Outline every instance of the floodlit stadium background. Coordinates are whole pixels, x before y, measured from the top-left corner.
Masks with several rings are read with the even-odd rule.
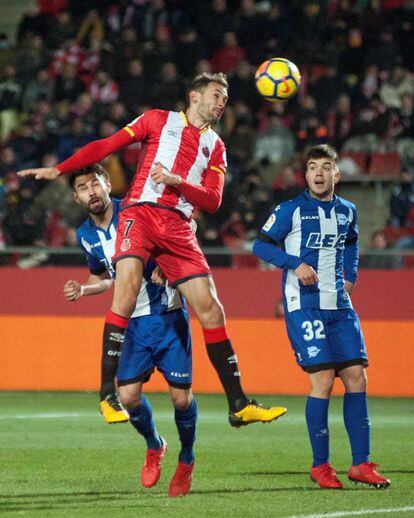
[[[212,266],[225,269],[217,271],[216,278],[238,352],[247,390],[261,393],[307,393],[307,380],[295,367],[280,312],[280,272],[267,270],[250,252],[251,244],[272,206],[297,194],[305,187],[300,156],[309,145],[328,141],[340,149],[342,180],[337,192],[358,204],[362,268],[353,300],[361,317],[371,359],[370,391],[378,395],[414,395],[409,370],[414,356],[412,315],[414,199],[413,183],[414,151],[413,9],[410,2],[282,2],[226,1],[163,2],[40,0],[36,2],[3,1],[0,28],[0,147],[0,277],[3,296],[0,303],[0,325],[6,352],[0,382],[1,389],[97,389],[100,329],[111,296],[82,300],[75,305],[65,303],[60,288],[68,278],[84,279],[87,273],[82,256],[75,246],[74,229],[85,216],[74,203],[65,178],[49,184],[17,179],[16,170],[58,162],[92,139],[108,136],[148,108],[182,109],[186,86],[194,75],[202,70],[225,71],[229,78],[230,103],[218,130],[228,146],[229,169],[223,206],[214,216],[196,213],[198,236]],[[254,70],[264,59],[280,55],[298,64],[304,81],[298,95],[285,104],[264,102],[254,88]],[[105,161],[116,196],[122,196],[134,172],[140,146],[134,145]],[[210,392],[221,390],[204,355],[198,325],[194,324],[196,390]],[[149,389],[162,390],[163,382],[158,378]]]

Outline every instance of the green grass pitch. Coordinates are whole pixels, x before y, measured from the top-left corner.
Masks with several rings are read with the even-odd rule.
[[[153,489],[143,489],[139,482],[141,467],[145,453],[144,443],[129,424],[106,426],[97,412],[97,395],[89,393],[20,393],[2,392],[0,396],[0,516],[67,517],[224,517],[361,516],[414,517],[414,400],[371,398],[369,402],[372,427],[372,460],[380,462],[382,472],[392,479],[392,486],[385,491],[351,485],[347,480],[346,473],[350,463],[349,447],[342,421],[341,398],[333,398],[330,410],[331,460],[346,487],[341,491],[322,491],[310,482],[308,474],[311,459],[304,417],[305,397],[259,396],[261,402],[288,406],[288,413],[278,421],[267,425],[256,424],[240,429],[232,429],[227,423],[224,396],[198,395],[199,421],[196,449],[196,465],[192,490],[186,498],[170,499],[167,495],[169,481],[175,468],[179,446],[169,397],[164,394],[149,394],[159,432],[166,438],[169,446],[160,481]]]

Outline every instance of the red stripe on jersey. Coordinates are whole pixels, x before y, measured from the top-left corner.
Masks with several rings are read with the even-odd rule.
[[[134,140],[137,142],[141,141],[142,145],[133,181],[125,199],[127,205],[140,201],[142,193],[155,159],[160,141],[161,132],[167,120],[169,111],[152,110],[137,119],[127,127],[131,129],[134,133]]]

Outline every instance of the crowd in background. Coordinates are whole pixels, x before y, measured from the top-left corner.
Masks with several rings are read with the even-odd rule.
[[[300,154],[309,146],[327,141],[343,151],[371,153],[375,151],[397,151],[404,181],[396,186],[390,202],[390,226],[401,230],[404,247],[414,248],[414,193],[412,180],[414,167],[414,0],[294,0],[286,1],[222,0],[40,0],[21,17],[14,43],[5,34],[0,34],[0,245],[75,245],[75,228],[85,216],[73,201],[66,177],[50,183],[21,180],[15,174],[19,169],[54,165],[90,141],[110,135],[150,108],[184,110],[186,89],[195,75],[205,71],[226,72],[229,82],[229,106],[217,129],[227,145],[229,166],[223,206],[216,215],[194,214],[199,226],[198,237],[202,245],[242,249],[255,237],[271,207],[303,191],[304,181]],[[255,90],[254,71],[263,60],[276,56],[287,57],[297,64],[303,76],[300,94],[286,104],[263,101]],[[133,176],[141,145],[135,144],[109,158],[103,164],[110,174],[114,195],[123,196]],[[227,257],[218,260],[227,265]]]

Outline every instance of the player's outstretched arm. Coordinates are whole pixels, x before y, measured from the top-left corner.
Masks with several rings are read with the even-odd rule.
[[[40,168],[28,169],[20,171],[16,174],[20,177],[28,177],[33,176],[37,180],[45,179],[46,180],[53,180],[59,176],[60,172],[57,168],[53,167],[46,168]]]

